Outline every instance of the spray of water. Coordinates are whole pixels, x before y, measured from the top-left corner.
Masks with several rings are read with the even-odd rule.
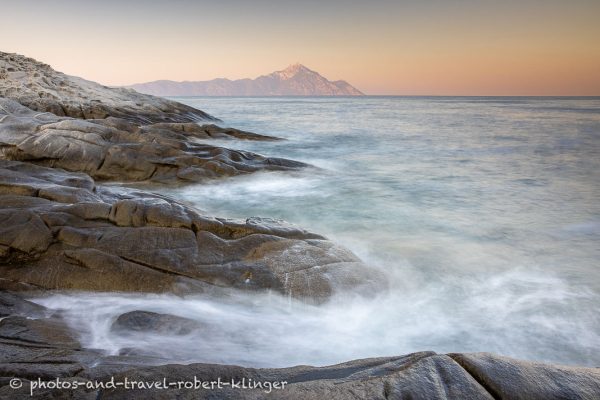
[[[272,293],[254,294],[236,293],[220,298],[197,296],[179,297],[167,295],[65,293],[33,300],[47,307],[60,311],[86,347],[101,349],[108,354],[134,354],[152,357],[155,364],[204,362],[266,367],[281,367],[300,364],[325,365],[358,358],[403,354],[427,349],[442,352],[490,351],[527,359],[566,363],[593,365],[599,362],[596,350],[600,342],[600,336],[591,327],[598,323],[598,297],[591,292],[581,291],[574,294],[560,279],[534,271],[513,270],[490,278],[474,277],[468,281],[448,281],[430,280],[413,274],[413,279],[401,273],[390,276],[392,289],[373,298],[363,298],[347,293],[339,293],[329,302],[320,306],[309,305]],[[144,311],[173,315],[195,321],[194,328],[181,334],[161,330],[133,331],[115,329],[114,323],[120,315],[133,311]],[[590,308],[582,309],[581,304],[588,304]]]

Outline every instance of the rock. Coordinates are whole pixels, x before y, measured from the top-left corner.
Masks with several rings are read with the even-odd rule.
[[[17,376],[24,379],[51,379],[72,376],[84,370],[85,366],[93,365],[102,355],[94,350],[83,350],[75,335],[65,322],[58,316],[43,307],[23,299],[19,296],[0,290],[0,308],[3,314],[8,312],[10,316],[0,318],[0,387],[10,378]],[[0,398],[10,397],[9,393],[2,395],[4,388],[0,388]]]
[[[470,374],[449,356],[426,351],[397,357],[357,360],[337,365],[322,367],[303,366],[280,369],[257,369],[215,365],[195,364],[188,366],[173,365],[135,369],[116,375],[121,381],[126,376],[130,379],[149,381],[157,380],[164,376],[175,382],[193,380],[194,375],[208,381],[219,379],[226,382],[245,380],[246,386],[251,382],[287,382],[284,389],[274,389],[267,395],[264,389],[233,389],[229,387],[219,390],[169,390],[162,394],[164,399],[207,399],[211,398],[230,399],[324,399],[483,399],[490,400],[495,398],[510,399],[562,399],[566,398],[593,399],[598,398],[600,390],[589,386],[579,387],[582,380],[598,385],[597,368],[563,369],[554,376],[563,384],[559,389],[555,384],[544,390],[535,381],[549,365],[520,361],[520,365],[528,365],[528,379],[517,384],[501,375],[511,369],[513,363],[509,362],[497,371],[499,379],[515,388],[513,393],[495,397]],[[103,399],[127,399],[136,396],[134,392],[117,389],[103,392]],[[97,374],[93,369],[82,372],[79,376],[96,379],[109,378],[106,374]]]
[[[210,137],[231,137],[258,140],[275,139],[229,128],[182,123],[174,124],[161,123],[147,126],[140,126],[132,122],[110,118],[98,120],[80,120],[45,114],[41,115],[11,100],[0,98],[0,158],[27,162],[75,172],[84,172],[95,179],[118,181],[155,181],[172,183],[176,181],[188,182],[228,176],[232,176],[266,170],[297,170],[308,165],[295,161],[265,157],[249,152],[232,150],[203,143],[195,140]],[[50,185],[44,189],[46,198],[61,196],[73,196],[70,192],[60,193]]]
[[[333,295],[335,291],[348,291],[358,294],[367,295],[372,294],[374,288],[379,287],[379,291],[386,286],[381,283],[385,280],[383,275],[375,270],[371,270],[371,274],[365,274],[365,265],[351,252],[326,240],[317,239],[299,240],[290,239],[286,240],[269,241],[258,246],[247,256],[246,260],[264,263],[279,279],[284,281],[287,292],[293,296],[297,294],[302,298],[310,298],[321,302]]]
[[[9,209],[7,210],[0,210],[0,244],[5,248],[11,249],[20,254],[29,254],[33,256],[46,250],[52,240],[52,235],[49,229],[38,215],[26,209],[22,209],[17,211]]]
[[[16,295],[7,291],[0,290],[0,318],[11,316],[24,316],[37,318],[45,315],[46,311],[44,307],[31,302],[27,301]]]
[[[141,311],[137,310],[120,315],[111,326],[112,331],[121,333],[142,332],[151,332],[163,334],[178,335],[183,335],[188,334],[199,329],[200,325],[196,321],[189,319],[168,314],[162,314],[146,311]]]
[[[31,319],[26,317],[16,316],[12,316],[0,319],[0,337],[4,339],[8,339],[41,345],[50,345],[54,347],[61,347],[80,348],[79,343],[64,322],[58,318]]]
[[[229,288],[245,290],[273,290],[312,302],[325,302],[338,288],[362,290],[370,294],[385,287],[383,275],[363,264],[355,255],[320,236],[277,220],[253,218],[242,221],[213,218],[166,197],[126,188],[114,188],[98,185],[87,175],[14,161],[0,161],[0,219],[6,222],[0,226],[0,270],[5,281],[13,283],[12,290],[55,289],[165,293],[207,293]]]
[[[157,122],[191,122],[217,119],[195,108],[162,98],[139,93],[132,89],[112,88],[53,70],[50,66],[20,55],[0,52],[0,97],[12,99],[27,107],[40,113],[48,112],[60,116],[65,116],[82,119],[94,119],[112,117],[121,118],[143,124]]]
[[[194,123],[157,123],[155,124],[144,127],[144,132],[150,132],[163,129],[167,130],[170,132],[179,132],[185,137],[191,137],[199,139],[236,139],[256,141],[277,141],[282,139],[270,136],[262,135],[233,128],[225,128],[212,124],[207,124],[201,125]]]
[[[190,399],[194,398],[205,399],[215,398],[224,399],[260,399],[264,398],[283,399],[402,399],[406,398],[423,399],[494,399],[474,379],[448,356],[427,352],[398,357],[358,360],[326,367],[316,367],[302,366],[279,369],[256,369],[222,365],[194,364],[187,366],[172,365],[157,367],[139,368],[115,375],[115,379],[122,380],[127,376],[130,380],[145,381],[155,380],[160,376],[168,376],[170,381],[194,381],[194,376],[209,382],[220,378],[224,382],[245,382],[246,389],[232,388],[228,385],[220,389],[208,390],[170,390],[163,394],[165,399]],[[112,399],[126,399],[142,394],[142,390],[126,392],[118,389],[103,391],[103,398]],[[252,383],[279,382],[279,389],[273,389],[267,394],[268,388],[247,389]],[[82,372],[81,377],[105,380],[107,375],[97,373],[93,370]]]
[[[471,354],[449,354],[453,359],[467,371],[490,393],[496,398],[507,399],[539,400],[552,399],[600,399],[600,368],[586,368],[556,365],[523,361],[487,353],[473,353]]]

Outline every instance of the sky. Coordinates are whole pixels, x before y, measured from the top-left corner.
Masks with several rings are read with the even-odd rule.
[[[233,79],[258,77],[299,62],[332,80],[343,79],[369,95],[600,95],[600,0],[294,0],[168,0],[106,0],[102,1],[68,0],[0,0],[2,19],[0,26],[0,51],[22,53],[44,62],[63,72],[110,85],[125,85],[161,79],[181,80],[207,80],[222,77]]]

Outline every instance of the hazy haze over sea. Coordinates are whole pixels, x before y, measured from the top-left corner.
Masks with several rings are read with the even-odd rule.
[[[223,124],[287,139],[279,142],[222,142],[224,146],[308,162],[323,169],[294,173],[264,173],[161,191],[217,216],[237,218],[259,216],[285,219],[347,246],[368,263],[379,266],[389,274],[391,290],[366,301],[343,293],[330,303],[316,308],[273,295],[249,295],[224,301],[200,297],[112,295],[61,295],[41,300],[46,305],[65,309],[66,317],[82,330],[84,343],[116,353],[123,348],[136,348],[169,361],[187,362],[200,361],[262,366],[323,365],[359,358],[401,354],[425,350],[448,352],[488,351],[528,359],[593,366],[600,364],[600,98],[447,98],[373,97],[343,98],[175,98],[225,120]],[[146,334],[130,338],[109,332],[109,325],[120,313],[138,309],[170,313],[196,319],[206,327],[206,333],[179,337]]]

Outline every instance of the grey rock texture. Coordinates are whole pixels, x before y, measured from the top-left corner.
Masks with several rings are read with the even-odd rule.
[[[164,80],[135,84],[129,87],[143,93],[161,96],[360,96],[364,94],[344,80],[330,81],[318,73],[300,64],[289,65],[286,69],[261,76],[255,79],[246,79],[232,80],[220,78],[207,81],[191,81],[179,82]]]
[[[216,287],[235,288],[245,290],[272,290],[317,302],[325,300],[338,288],[351,288],[370,290],[382,287],[383,277],[365,265],[349,251],[336,245],[322,237],[276,220],[253,218],[243,221],[214,218],[168,198],[135,190],[97,185],[88,175],[13,161],[0,161],[0,269],[3,287],[15,290],[44,289],[69,289],[103,291],[128,291],[184,293],[199,293]]]
[[[486,353],[478,353],[474,354],[450,354],[450,356],[467,371],[496,398],[507,399],[537,400],[552,399],[589,399],[600,398],[600,368],[586,368],[546,364],[537,362],[528,362]]]
[[[302,163],[278,158],[270,158],[249,152],[233,150],[197,142],[202,139],[227,138],[250,140],[277,140],[273,138],[231,128],[221,128],[215,125],[200,125],[193,123],[160,123],[142,126],[125,120],[111,117],[105,119],[85,120],[60,117],[47,113],[41,114],[25,107],[14,101],[0,98],[0,158],[30,162],[46,166],[87,173],[95,179],[119,181],[159,181],[163,182],[196,181],[255,172],[261,170],[293,170],[308,166]]]
[[[0,318],[16,315],[23,316],[27,316],[37,318],[44,316],[46,312],[45,308],[36,304],[25,300],[18,296],[6,291],[0,291]]]
[[[134,334],[138,332],[155,332],[164,334],[179,335],[183,335],[188,334],[200,328],[200,324],[193,320],[177,316],[146,311],[137,310],[122,314],[115,320],[111,327],[111,330],[123,333]]]
[[[112,88],[80,78],[66,75],[56,71],[47,65],[22,55],[0,52],[0,97],[13,99],[33,110],[40,112],[48,112],[56,115],[84,119],[100,119],[110,117],[117,117],[140,123],[167,122],[192,122],[217,119],[201,111],[188,106],[161,98],[139,93],[131,89],[119,88]]]

